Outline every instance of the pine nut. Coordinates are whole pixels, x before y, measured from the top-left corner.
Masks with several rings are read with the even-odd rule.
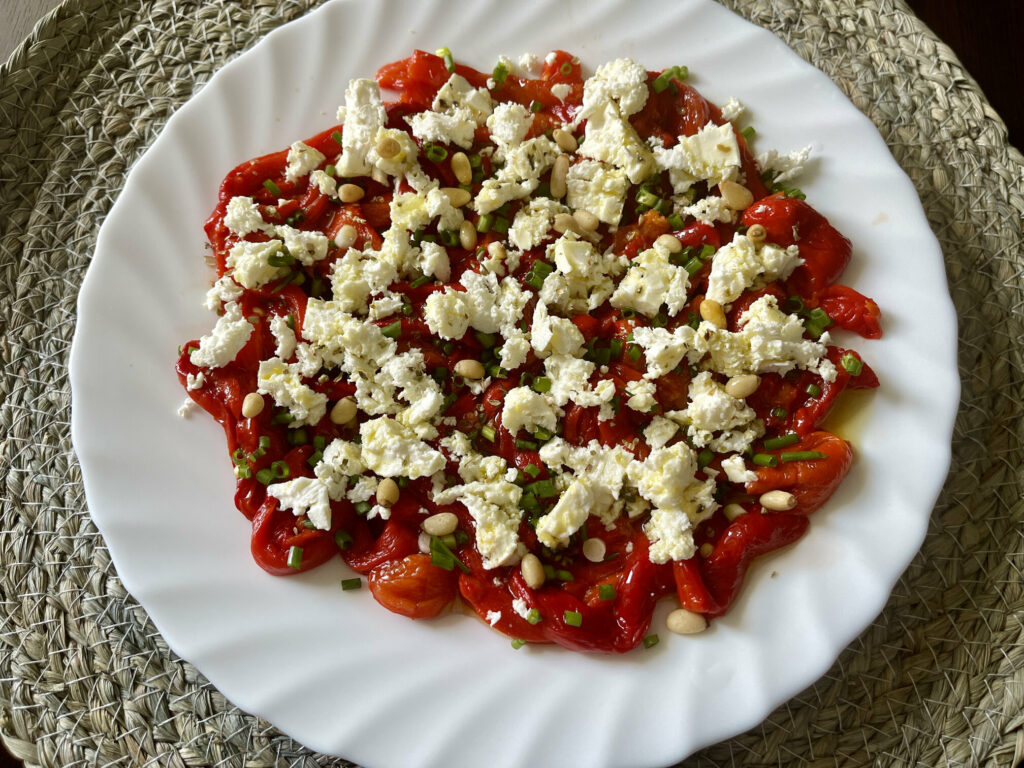
[[[385,160],[395,158],[401,151],[401,146],[397,140],[390,136],[383,136],[376,142],[376,150],[378,155]]]
[[[706,558],[710,556],[714,552],[714,547],[709,543],[703,543],[699,549],[699,553],[701,557]]]
[[[459,230],[459,239],[461,247],[466,250],[473,250],[477,244],[477,232],[475,226],[468,221],[464,220],[461,224]]]
[[[723,513],[730,522],[745,514],[747,510],[741,505],[736,503],[726,504],[723,510]]]
[[[787,511],[794,508],[797,503],[796,497],[791,493],[779,490],[773,490],[765,493],[760,496],[759,501],[760,505],[765,509],[773,511]]]
[[[538,589],[545,583],[545,573],[542,565],[538,557],[532,553],[528,553],[523,558],[520,565],[523,578],[527,586],[532,589]]]
[[[607,549],[604,541],[597,538],[589,538],[582,544],[582,553],[587,560],[594,563],[602,562],[605,557]]]
[[[555,129],[551,134],[559,148],[566,152],[575,152],[578,147],[577,141],[571,132],[564,129]]]
[[[559,155],[554,161],[549,184],[551,195],[556,199],[560,199],[564,197],[567,191],[567,175],[569,164],[569,158],[565,155]]]
[[[454,373],[468,380],[478,380],[483,378],[485,374],[485,370],[483,366],[479,361],[471,359],[465,359],[458,362],[454,367]]]
[[[579,209],[573,212],[573,217],[581,230],[588,232],[592,232],[596,230],[600,222],[597,216],[589,211],[584,209]]]
[[[662,248],[670,253],[680,253],[683,249],[682,243],[673,235],[667,233],[660,236],[655,240],[654,245]]]
[[[703,615],[680,608],[671,612],[668,616],[666,622],[666,626],[668,630],[674,633],[683,635],[700,633],[708,627],[707,621]]]
[[[760,382],[760,378],[754,374],[742,374],[730,378],[724,388],[726,393],[732,397],[739,399],[743,399],[754,393],[758,389]]]
[[[488,254],[492,259],[496,259],[503,262],[507,256],[507,251],[504,245],[498,241],[492,241],[487,247]]]
[[[263,396],[256,392],[249,392],[243,400],[241,411],[243,417],[251,419],[256,417],[263,411],[265,403]]]
[[[749,239],[756,245],[761,245],[767,240],[767,233],[765,227],[759,224],[754,224],[749,227],[746,234]]]
[[[356,228],[350,224],[343,225],[334,239],[339,248],[349,248],[354,244],[358,235]]]
[[[469,203],[472,197],[471,193],[464,189],[457,187],[445,187],[440,190],[449,198],[450,205],[457,208],[462,207]]]
[[[358,185],[350,183],[346,183],[339,187],[338,194],[342,202],[347,203],[355,202],[360,200],[365,196],[365,191]]]
[[[454,154],[451,159],[451,167],[456,178],[460,184],[470,184],[472,180],[472,168],[468,157],[465,153],[460,151]]]
[[[421,524],[423,531],[430,535],[439,537],[448,535],[454,533],[458,526],[458,518],[454,513],[448,512],[442,512],[430,516],[423,520]]]
[[[721,304],[715,300],[707,299],[702,300],[699,308],[700,314],[703,319],[721,329],[727,328],[726,318]]]
[[[558,213],[554,218],[554,229],[558,232],[563,234],[568,231],[577,231],[578,225],[573,215],[566,213]]]
[[[376,492],[376,500],[378,505],[386,507],[390,507],[397,502],[400,496],[400,490],[394,479],[390,478],[384,478],[379,482]]]
[[[338,401],[332,408],[330,414],[330,418],[333,423],[339,425],[345,425],[351,423],[355,417],[357,409],[355,401],[349,397],[345,397]]]
[[[723,180],[719,185],[719,191],[727,207],[734,210],[743,210],[750,206],[753,202],[753,196],[749,189],[739,183],[727,180]]]

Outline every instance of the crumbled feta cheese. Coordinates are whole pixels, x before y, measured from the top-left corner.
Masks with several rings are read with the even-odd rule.
[[[496,210],[507,202],[528,197],[539,185],[540,176],[550,169],[559,153],[557,146],[549,139],[544,136],[539,136],[522,143],[506,152],[506,163],[495,176],[484,180],[482,187],[474,201],[474,207],[481,216]]]
[[[309,177],[312,184],[316,185],[321,194],[327,197],[332,198],[336,197],[338,193],[337,180],[324,171],[320,170],[314,170]]]
[[[463,292],[451,290],[431,293],[425,301],[423,315],[430,331],[441,338],[451,340],[461,339],[468,331],[470,319],[469,309]]]
[[[625,404],[632,409],[641,412],[649,412],[657,405],[657,401],[655,397],[656,391],[656,385],[651,381],[643,379],[628,384],[627,393],[631,395]]]
[[[374,497],[377,489],[377,481],[371,476],[364,475],[359,478],[354,486],[348,490],[345,497],[352,503],[358,503],[367,501]]]
[[[594,75],[585,81],[583,103],[579,119],[589,118],[601,110],[609,103],[615,103],[624,117],[628,117],[640,111],[646,103],[648,97],[647,72],[645,68],[630,59],[620,58],[599,66]]]
[[[746,109],[744,105],[736,99],[731,97],[722,107],[721,111],[723,118],[731,122],[738,120],[745,113]]]
[[[331,281],[333,297],[340,311],[350,313],[366,311],[370,293],[384,293],[399,276],[394,265],[378,258],[376,252],[370,251],[365,253],[350,247],[341,257],[335,260],[331,268]]]
[[[834,380],[835,369],[825,357],[829,340],[827,332],[817,341],[804,338],[804,325],[797,315],[788,315],[778,309],[777,299],[770,294],[758,298],[739,319],[740,330],[735,333],[716,328],[708,323],[702,323],[696,335],[695,344],[709,354],[709,368],[730,377],[744,373],[786,373],[794,368],[817,371],[826,381]]]
[[[747,235],[737,233],[731,243],[724,245],[713,256],[706,297],[727,307],[748,289],[756,289],[774,281],[787,279],[795,268],[803,263],[796,245],[783,248],[770,243],[765,243],[759,247]]]
[[[205,383],[205,373],[201,371],[196,375],[189,373],[186,377],[186,387],[187,391],[194,391],[202,388]]]
[[[634,309],[649,317],[656,315],[664,303],[667,307],[669,316],[674,316],[685,306],[690,277],[684,268],[673,265],[669,260],[670,253],[657,243],[655,246],[642,252],[631,262],[631,266],[612,294],[610,302],[614,307]]]
[[[571,208],[585,210],[595,215],[600,221],[616,227],[620,221],[626,196],[629,186],[629,181],[625,172],[596,160],[584,160],[570,166],[567,176],[567,202]]]
[[[762,171],[773,174],[772,178],[774,183],[779,183],[792,180],[802,172],[811,152],[811,147],[807,146],[801,150],[797,150],[787,154],[781,154],[774,150],[770,150],[757,156],[757,162]]]
[[[276,346],[275,355],[280,358],[286,360],[294,354],[297,342],[294,330],[289,326],[289,322],[287,316],[277,315],[273,315],[270,321],[270,330],[276,341]]]
[[[277,499],[281,509],[290,509],[296,517],[305,514],[318,530],[329,530],[331,526],[331,512],[330,501],[326,487],[318,478],[300,477],[288,481],[268,485],[266,489],[267,495]]]
[[[176,412],[180,418],[185,419],[189,418],[194,411],[198,408],[197,404],[190,398],[186,398]]]
[[[571,90],[571,86],[566,83],[557,83],[551,86],[550,90],[553,96],[564,102]]]
[[[518,531],[522,515],[519,505],[523,490],[517,485],[501,479],[474,481],[447,489],[435,494],[434,502],[441,505],[459,501],[464,505],[474,520],[476,528],[475,542],[486,570],[514,563],[520,558]]]
[[[573,478],[552,509],[538,520],[536,530],[538,541],[551,548],[558,548],[567,545],[570,538],[583,524],[590,515],[594,501],[589,481]]]
[[[592,498],[591,513],[599,517],[603,523],[607,524],[613,521],[621,511],[621,496],[633,458],[632,454],[622,446],[607,447],[594,440],[584,446],[573,446],[557,436],[540,447],[540,459],[555,473],[564,465],[571,469],[573,477],[588,483]]]
[[[361,459],[360,446],[337,437],[324,449],[321,459],[314,468],[315,475],[327,488],[329,497],[333,500],[338,501],[346,498],[349,477],[362,474],[365,468]]]
[[[295,182],[315,169],[326,159],[322,153],[300,141],[291,144],[287,157],[287,162],[285,174],[287,181]]]
[[[369,160],[377,171],[388,176],[398,177],[405,176],[407,181],[418,191],[422,191],[420,184],[416,182],[421,178],[426,178],[419,166],[417,161],[419,150],[418,146],[412,137],[405,131],[397,129],[380,128],[376,134],[373,145],[367,156]],[[377,150],[378,144],[386,139],[390,139],[397,143],[398,152],[387,158],[380,156]],[[426,187],[434,184],[433,180],[428,180]]]
[[[719,196],[708,196],[691,205],[684,205],[681,210],[683,215],[695,218],[702,223],[712,226],[717,222],[732,223],[735,218],[735,212],[728,206],[723,198]]]
[[[459,109],[450,114],[427,111],[421,112],[407,117],[406,121],[410,126],[415,137],[425,143],[454,144],[464,149],[468,149],[472,147],[476,126],[472,113],[466,109]]]
[[[516,614],[525,620],[530,616],[530,610],[525,600],[516,597],[512,602],[512,607]]]
[[[232,233],[240,238],[257,231],[265,231],[270,227],[262,217],[258,206],[251,197],[236,196],[231,198],[226,208],[224,219],[224,223]]]
[[[386,113],[380,98],[380,89],[375,80],[365,79],[352,79],[347,86],[345,97],[345,107],[338,110],[338,120],[344,123],[342,134],[342,152],[336,162],[338,175],[342,177],[354,177],[371,175],[373,169],[369,157],[379,130],[386,124]]]
[[[475,89],[463,76],[456,74],[452,74],[447,81],[438,91],[432,104],[432,110],[440,113],[457,114],[459,110],[466,110],[476,125],[483,125],[487,118],[492,113],[493,105],[489,92],[485,88]]]
[[[689,326],[683,325],[671,331],[664,328],[638,327],[633,330],[634,342],[644,349],[647,369],[644,378],[655,379],[668,373],[676,367],[689,352],[695,358],[690,362],[696,362],[703,353],[695,348],[696,331]]]
[[[669,413],[671,417],[688,426],[688,435],[696,447],[710,446],[716,452],[733,451],[740,452],[764,432],[763,425],[757,420],[754,410],[742,399],[733,397],[727,393],[722,385],[715,381],[711,373],[704,371],[694,377],[689,386],[689,405],[685,410]],[[717,438],[712,437],[715,432],[722,434]]]
[[[569,209],[560,203],[547,197],[538,197],[530,200],[528,205],[517,212],[508,234],[509,243],[522,250],[527,250],[535,247],[548,239],[548,233],[553,229],[555,216],[561,213],[568,213]]]
[[[547,307],[539,301],[535,308],[531,330],[531,344],[539,357],[546,357],[553,354],[558,355],[571,355],[580,351],[584,344],[584,339],[581,332],[572,321],[564,318],[550,316],[547,311]]]
[[[276,357],[261,361],[257,376],[257,392],[271,395],[277,405],[288,410],[292,417],[289,427],[293,428],[306,424],[314,426],[325,416],[327,399],[326,395],[315,391],[303,383],[299,363],[289,364]]]
[[[197,367],[210,368],[222,367],[233,361],[252,335],[253,327],[241,313],[239,305],[235,302],[229,302],[225,307],[224,313],[217,321],[210,334],[204,336],[200,339],[198,348],[190,354],[190,362]]]
[[[215,282],[211,288],[207,291],[204,301],[204,306],[211,311],[219,311],[224,303],[237,301],[243,294],[243,289],[232,279],[230,275],[224,275]]]
[[[388,294],[372,301],[369,310],[368,317],[375,320],[385,318],[390,316],[401,310],[404,304],[403,297],[398,294]]]
[[[631,124],[622,115],[615,103],[607,103],[599,110],[589,116],[585,130],[585,140],[577,151],[581,156],[605,162],[623,171],[632,183],[640,184],[658,170],[657,165],[650,149],[640,138]]]
[[[738,144],[732,126],[727,123],[721,126],[709,123],[692,136],[680,136],[678,143],[669,148],[654,147],[654,157],[659,171],[668,170],[675,194],[682,195],[694,184],[705,180],[710,188],[725,180],[735,180],[739,172],[741,161]]]
[[[527,429],[532,434],[539,426],[552,432],[557,428],[558,414],[553,406],[544,395],[534,392],[531,388],[523,386],[514,388],[508,391],[505,398],[502,413],[502,424],[512,435],[516,435],[520,429]]]
[[[393,418],[383,416],[362,423],[359,430],[361,439],[361,460],[368,469],[382,477],[404,476],[413,479],[434,474],[444,468],[446,461],[442,454],[417,437],[411,429]]]
[[[500,354],[499,365],[507,371],[512,371],[518,368],[526,362],[532,345],[525,335],[521,334],[506,339],[505,343],[502,345]]]
[[[420,256],[416,263],[417,268],[424,276],[432,276],[443,282],[447,282],[451,276],[450,260],[446,249],[441,245],[434,242],[424,241],[420,248]]]
[[[328,249],[328,239],[322,232],[301,230],[285,225],[275,227],[275,232],[283,242],[286,249],[297,261],[306,266],[310,266],[326,257]]]
[[[722,468],[725,473],[728,480],[733,483],[740,484],[756,481],[757,477],[756,473],[747,469],[743,457],[737,454],[722,460],[721,464]]]
[[[535,115],[525,107],[517,103],[499,103],[494,107],[493,112],[486,122],[492,142],[498,147],[494,157],[499,160],[503,158],[507,152],[521,144],[525,138],[532,124]]]
[[[272,255],[278,254],[283,246],[281,241],[276,239],[263,242],[255,242],[241,241],[232,245],[225,262],[227,267],[232,270],[232,277],[238,283],[248,289],[259,289],[268,283],[288,275],[288,267],[273,267],[268,260]]]
[[[501,620],[502,615],[500,611],[488,611],[486,614],[486,620],[489,625],[493,627]]]
[[[655,416],[643,433],[645,439],[652,449],[662,448],[673,438],[678,430],[678,425],[669,419],[659,416]]]

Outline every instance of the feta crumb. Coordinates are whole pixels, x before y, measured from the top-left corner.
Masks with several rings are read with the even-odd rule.
[[[224,303],[237,301],[243,294],[243,289],[228,275],[224,275],[217,280],[207,292],[204,301],[204,306],[211,311],[219,311]]]
[[[193,412],[198,408],[197,404],[190,398],[186,398],[176,412],[180,418],[185,419],[189,418]]]
[[[744,105],[735,98],[730,97],[721,109],[722,116],[728,121],[733,122],[739,119],[745,113],[746,109]]]
[[[810,156],[812,146],[808,146],[802,149],[794,151],[787,154],[781,154],[774,150],[770,150],[757,156],[758,165],[763,172],[773,172],[773,183],[779,183],[792,180],[801,173]]]
[[[224,223],[232,233],[239,237],[243,237],[254,232],[267,230],[270,226],[263,219],[258,206],[251,197],[236,196],[231,198],[226,208],[224,219]]]
[[[327,395],[314,391],[302,381],[301,369],[299,363],[289,364],[276,357],[261,361],[257,375],[257,392],[271,395],[278,406],[287,409],[293,418],[288,427],[294,428],[304,424],[315,425],[326,415]]]
[[[279,253],[284,244],[280,241],[275,239],[264,242],[241,241],[232,245],[225,262],[227,267],[232,270],[232,277],[238,283],[248,289],[259,289],[268,283],[281,278],[288,274],[287,267],[277,267],[270,264],[268,259],[273,255]]]
[[[488,611],[486,614],[486,620],[489,625],[493,627],[501,620],[502,615],[500,611]]]
[[[539,426],[553,433],[557,429],[558,414],[553,406],[543,395],[533,391],[530,387],[514,387],[508,391],[505,398],[502,413],[502,424],[512,435],[516,435],[521,429],[527,429],[532,434]]]
[[[187,391],[194,391],[202,388],[205,383],[205,373],[201,371],[196,375],[189,373],[186,377],[186,387]]]
[[[386,477],[404,476],[413,479],[430,475],[442,470],[446,463],[443,455],[418,438],[411,429],[393,418],[383,416],[362,423],[359,428],[362,450],[361,458],[365,466],[379,476]]]
[[[756,481],[757,477],[756,473],[747,469],[743,457],[737,454],[722,460],[721,464],[722,468],[725,473],[728,480],[733,483],[740,484]]]
[[[747,235],[737,233],[731,242],[720,248],[713,256],[706,297],[727,307],[748,289],[756,289],[774,281],[787,279],[796,267],[803,263],[796,245],[783,248],[768,242],[758,246]]]
[[[297,340],[293,329],[289,325],[288,317],[281,315],[274,315],[270,321],[270,330],[276,341],[276,345],[275,356],[285,360],[289,359],[294,354],[297,343]]]
[[[225,305],[225,312],[217,321],[210,334],[203,336],[200,340],[198,348],[190,354],[190,362],[197,367],[210,368],[222,367],[233,361],[252,335],[253,327],[242,315],[239,305],[234,301]]]
[[[525,600],[518,598],[512,600],[512,607],[516,614],[525,620],[530,616],[530,610]]]
[[[294,183],[318,167],[326,158],[322,153],[300,141],[291,144],[287,157],[287,162],[285,174],[287,180]]]
[[[331,526],[331,512],[330,501],[326,487],[318,478],[300,477],[285,482],[268,485],[266,489],[267,495],[277,499],[281,509],[290,509],[296,517],[305,514],[318,530],[329,530]]]
[[[710,188],[725,180],[735,180],[739,172],[741,161],[738,144],[732,126],[727,123],[721,126],[709,123],[692,136],[680,136],[678,143],[669,148],[655,147],[653,153],[658,170],[668,170],[675,194],[682,195],[694,184],[705,180]]]

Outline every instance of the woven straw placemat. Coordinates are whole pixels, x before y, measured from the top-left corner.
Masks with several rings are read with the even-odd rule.
[[[309,751],[265,723],[232,707],[195,669],[170,652],[139,605],[124,590],[89,516],[69,435],[70,400],[67,367],[78,290],[101,223],[124,183],[125,175],[168,119],[219,67],[272,29],[307,12],[317,0],[261,0],[237,4],[183,0],[69,0],[41,23],[0,72],[0,553],[0,733],[9,750],[30,765],[350,766]],[[727,0],[726,5],[782,37],[797,53],[825,71],[878,128],[915,185],[943,249],[960,323],[960,358],[963,398],[955,433],[952,469],[921,552],[896,588],[885,611],[842,655],[827,676],[772,714],[762,726],[690,758],[687,766],[1014,766],[1024,757],[1024,660],[1022,394],[1024,157],[1008,145],[1005,127],[951,52],[898,0]]]

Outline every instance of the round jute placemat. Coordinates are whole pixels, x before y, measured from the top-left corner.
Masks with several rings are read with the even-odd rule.
[[[171,115],[222,65],[272,29],[307,12],[317,0],[262,0],[237,4],[191,0],[69,0],[41,23],[0,71],[0,548],[0,734],[10,750],[29,765],[336,766],[351,764],[310,752],[265,723],[232,707],[195,669],[170,652],[140,606],[124,590],[88,514],[69,434],[70,399],[67,368],[77,293],[102,223],[132,166]],[[844,652],[827,676],[778,710],[760,727],[689,758],[687,766],[1012,766],[1024,756],[1024,568],[1022,419],[1024,312],[1022,232],[1024,157],[1008,145],[1005,127],[958,61],[899,0],[727,0],[726,5],[782,37],[797,53],[825,71],[878,128],[915,184],[944,251],[953,297],[959,314],[963,397],[955,433],[953,466],[921,552],[898,584],[883,614]]]

